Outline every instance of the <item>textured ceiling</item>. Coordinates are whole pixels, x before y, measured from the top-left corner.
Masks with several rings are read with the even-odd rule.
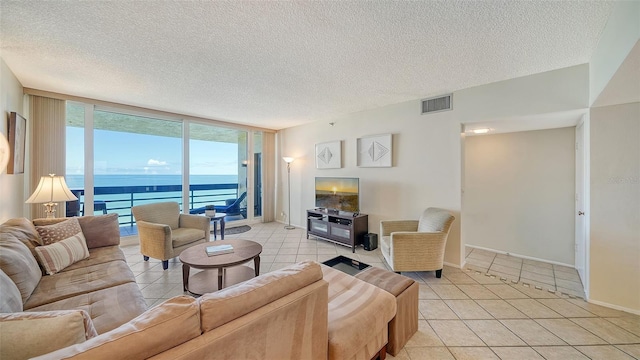
[[[278,129],[405,101],[427,97],[483,84],[589,62],[613,6],[612,2],[594,1],[236,1],[189,2],[0,1],[0,55],[25,87],[274,129]]]

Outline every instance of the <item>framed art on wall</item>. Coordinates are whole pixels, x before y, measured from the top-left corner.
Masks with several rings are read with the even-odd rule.
[[[362,167],[392,167],[392,134],[385,134],[383,135],[378,135],[359,138],[357,140],[357,166]]]
[[[341,141],[331,141],[333,142],[328,142],[316,144],[315,149],[315,153],[316,169],[332,169],[341,168]]]
[[[24,173],[25,150],[26,130],[26,119],[15,112],[11,112],[10,115],[8,131],[9,137],[9,142],[10,154],[7,169],[7,174],[20,174]]]

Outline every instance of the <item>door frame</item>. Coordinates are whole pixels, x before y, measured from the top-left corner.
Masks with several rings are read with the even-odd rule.
[[[575,234],[575,266],[581,279],[584,289],[586,301],[589,299],[590,240],[590,198],[589,145],[589,114],[584,114],[576,126],[576,192],[575,225],[576,229]],[[580,253],[578,249],[582,241],[583,253],[583,258],[579,260]],[[584,212],[584,215],[578,215],[580,211]],[[578,266],[582,263],[582,269]],[[582,167],[582,172],[578,171]]]

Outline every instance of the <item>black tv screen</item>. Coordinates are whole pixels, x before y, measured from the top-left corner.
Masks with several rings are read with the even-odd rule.
[[[315,177],[315,204],[317,208],[323,208],[331,210],[335,210],[354,213],[359,212],[359,178],[321,177]]]

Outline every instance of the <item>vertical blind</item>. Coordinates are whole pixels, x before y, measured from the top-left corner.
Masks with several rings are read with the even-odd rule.
[[[263,134],[263,175],[262,173],[264,188],[268,190],[263,192],[263,207],[262,222],[271,222],[275,220],[275,133],[265,132]]]
[[[43,97],[30,95],[31,144],[29,194],[35,190],[41,177],[50,174],[65,175],[65,144],[66,124],[65,101]],[[43,204],[31,204],[31,218],[41,218],[46,216]],[[65,217],[65,203],[59,203],[55,217]]]

